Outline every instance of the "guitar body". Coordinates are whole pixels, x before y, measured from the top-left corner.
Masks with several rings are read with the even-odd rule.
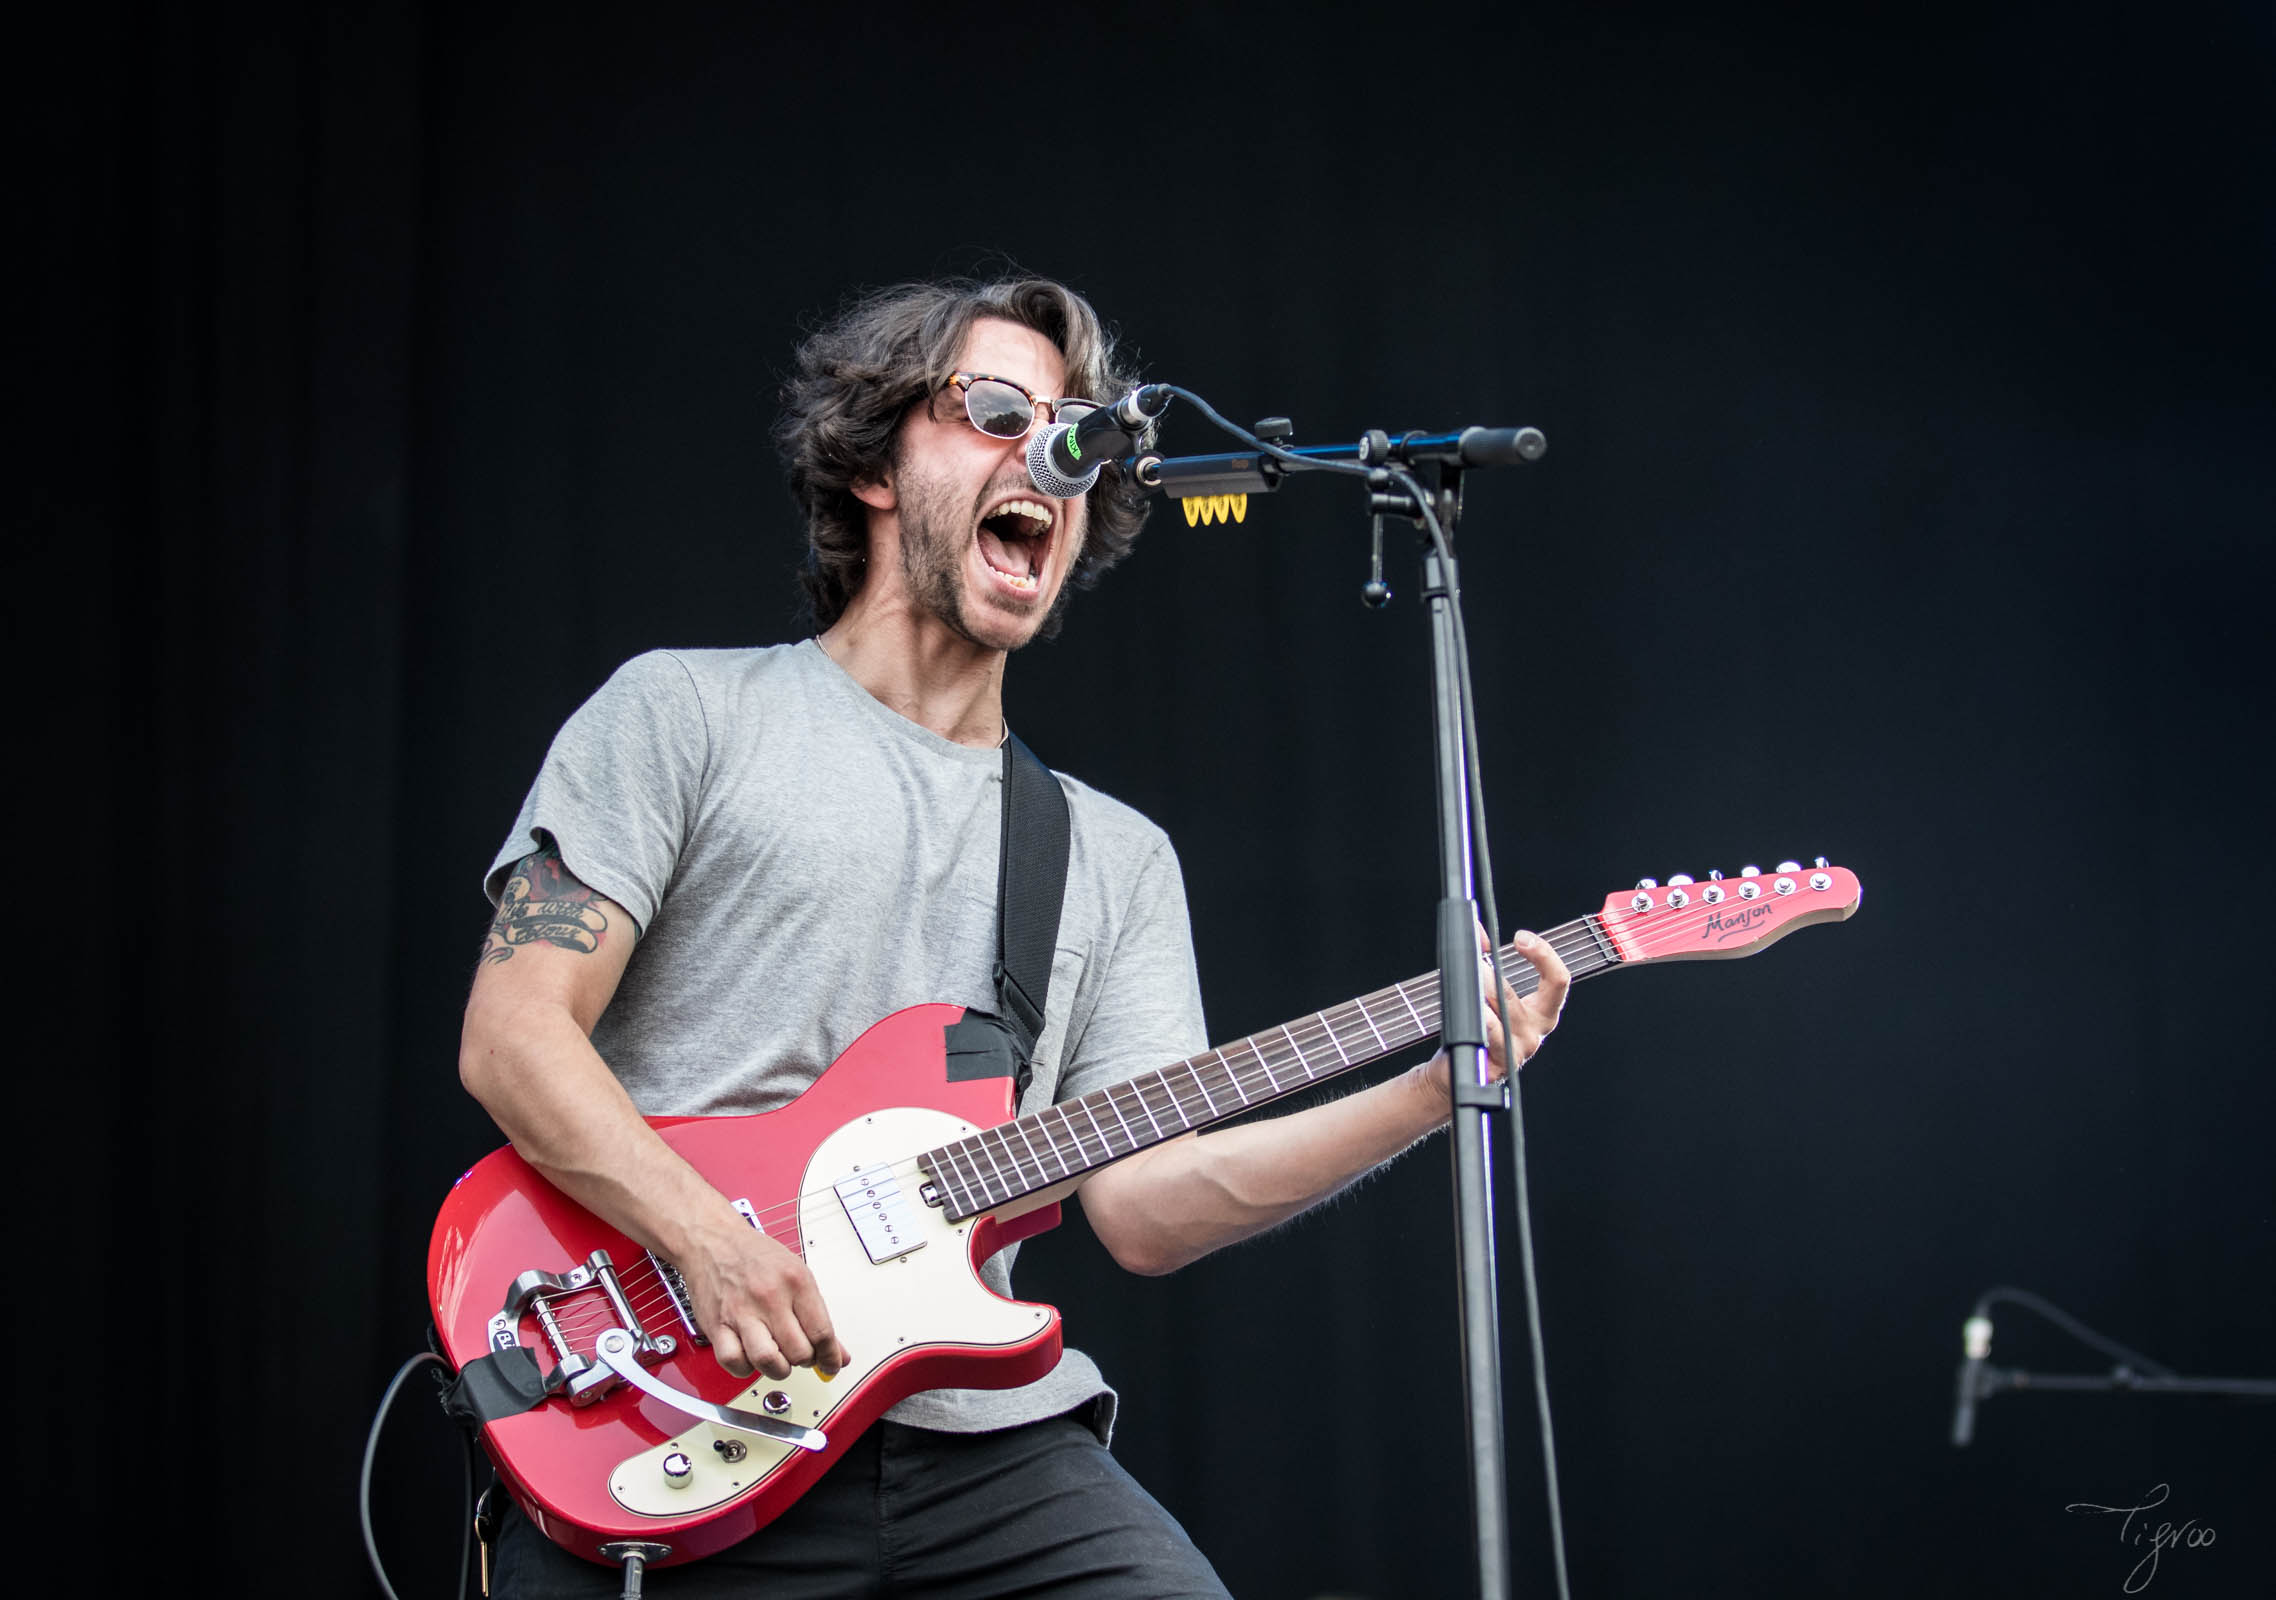
[[[1037,1379],[1059,1361],[1061,1321],[1053,1308],[1003,1299],[978,1277],[978,1265],[1006,1244],[1056,1223],[1058,1205],[1040,1196],[1014,1219],[985,1215],[954,1223],[920,1199],[912,1157],[1010,1118],[1013,1086],[1005,1077],[949,1081],[942,1031],[964,1015],[957,1005],[922,1005],[896,1013],[871,1027],[794,1103],[754,1116],[650,1119],[667,1143],[776,1239],[802,1251],[852,1363],[830,1382],[801,1367],[787,1380],[734,1378],[694,1338],[671,1287],[646,1252],[563,1195],[508,1148],[484,1158],[453,1188],[432,1232],[428,1272],[431,1303],[446,1357],[459,1369],[499,1348],[500,1334],[532,1349],[542,1371],[555,1371],[561,1351],[586,1352],[628,1305],[648,1335],[673,1347],[640,1363],[656,1380],[701,1400],[807,1425],[827,1435],[827,1448],[814,1452],[700,1419],[624,1383],[579,1406],[564,1394],[483,1425],[482,1441],[525,1513],[556,1544],[597,1561],[603,1544],[630,1539],[671,1546],[660,1566],[701,1557],[747,1537],[785,1510],[894,1402],[935,1387],[1007,1388]],[[834,1185],[880,1166],[898,1175],[901,1202],[890,1247],[864,1243]],[[569,1276],[605,1251],[619,1282],[576,1287],[503,1317],[518,1279],[532,1271]]]

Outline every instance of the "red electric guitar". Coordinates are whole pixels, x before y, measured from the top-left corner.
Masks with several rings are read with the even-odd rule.
[[[1001,1245],[1056,1224],[1059,1202],[1096,1168],[1435,1037],[1440,987],[1433,973],[1302,1018],[1109,1088],[1015,1120],[1008,1078],[949,1079],[943,1039],[964,1008],[920,1004],[875,1023],[794,1103],[758,1116],[652,1119],[665,1140],[770,1236],[804,1255],[855,1363],[829,1381],[804,1368],[785,1380],[734,1378],[705,1349],[676,1270],[570,1201],[507,1148],[485,1158],[456,1184],[438,1216],[428,1256],[431,1303],[445,1353],[455,1368],[495,1356],[544,1381],[545,1398],[483,1424],[483,1441],[524,1511],[556,1543],[591,1560],[618,1560],[604,1545],[668,1546],[650,1565],[692,1560],[746,1537],[784,1511],[868,1425],[904,1396],[933,1387],[1014,1387],[1050,1371],[1062,1349],[1058,1312],[993,1294],[976,1270]],[[1697,883],[1683,877],[1609,896],[1602,910],[1546,933],[1576,979],[1646,962],[1747,956],[1800,925],[1848,918],[1862,897],[1856,876],[1822,861]],[[1536,970],[1508,949],[1504,968],[1521,996],[1537,986]]]

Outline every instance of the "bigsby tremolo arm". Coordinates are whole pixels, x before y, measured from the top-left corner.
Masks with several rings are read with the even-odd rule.
[[[740,1432],[756,1435],[811,1451],[821,1451],[827,1447],[826,1435],[816,1429],[713,1403],[675,1389],[649,1374],[640,1366],[633,1336],[621,1328],[609,1328],[599,1336],[594,1350],[598,1360],[625,1382],[686,1415]]]

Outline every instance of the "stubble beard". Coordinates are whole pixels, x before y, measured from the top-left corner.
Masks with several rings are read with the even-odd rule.
[[[1072,585],[1063,583],[1047,611],[1026,635],[1005,647],[979,635],[966,608],[965,564],[967,551],[975,536],[968,509],[957,506],[954,488],[942,480],[903,474],[900,480],[900,563],[905,586],[913,606],[943,622],[955,634],[982,649],[1017,649],[1023,644],[1056,636]],[[1014,623],[1026,623],[1035,613],[1004,607],[997,614]],[[992,485],[983,499],[997,492]]]

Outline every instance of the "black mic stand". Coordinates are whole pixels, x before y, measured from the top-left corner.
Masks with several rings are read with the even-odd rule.
[[[1436,921],[1441,993],[1441,1043],[1449,1059],[1453,1198],[1465,1411],[1479,1589],[1482,1600],[1501,1600],[1510,1593],[1510,1554],[1491,1164],[1491,1117],[1511,1109],[1510,1073],[1498,1085],[1490,1080],[1479,969],[1471,771],[1462,695],[1467,679],[1456,622],[1460,575],[1451,551],[1461,508],[1462,466],[1442,458],[1397,487],[1390,471],[1378,463],[1369,478],[1376,550],[1364,599],[1378,607],[1391,598],[1380,574],[1381,520],[1386,514],[1424,520],[1406,490],[1409,484],[1430,495],[1443,540],[1422,539],[1423,596],[1430,622],[1440,894]],[[1385,436],[1371,433],[1363,443],[1362,458],[1387,459]]]
[[[1464,468],[1536,461],[1546,448],[1536,428],[1469,428],[1443,434],[1369,432],[1356,446],[1292,447],[1282,443],[1293,430],[1285,417],[1265,419],[1252,433],[1233,427],[1191,391],[1163,384],[1161,391],[1184,398],[1252,449],[1229,455],[1169,459],[1143,454],[1129,465],[1139,486],[1183,499],[1273,492],[1291,470],[1331,470],[1367,478],[1375,546],[1363,600],[1378,609],[1392,597],[1380,574],[1383,517],[1405,517],[1423,531],[1423,590],[1431,627],[1440,891],[1436,919],[1440,977],[1440,1038],[1450,1063],[1452,1165],[1461,1339],[1480,1600],[1505,1600],[1510,1593],[1510,1538],[1502,1414],[1497,1274],[1492,1205],[1489,1117],[1513,1111],[1512,1070],[1499,1085],[1489,1079],[1481,983],[1475,865],[1490,860],[1472,776],[1476,769],[1453,537],[1459,519]],[[1561,1520],[1543,1376],[1536,1371],[1559,1590],[1565,1583]],[[1531,1289],[1530,1241],[1526,1240],[1525,1272]]]

